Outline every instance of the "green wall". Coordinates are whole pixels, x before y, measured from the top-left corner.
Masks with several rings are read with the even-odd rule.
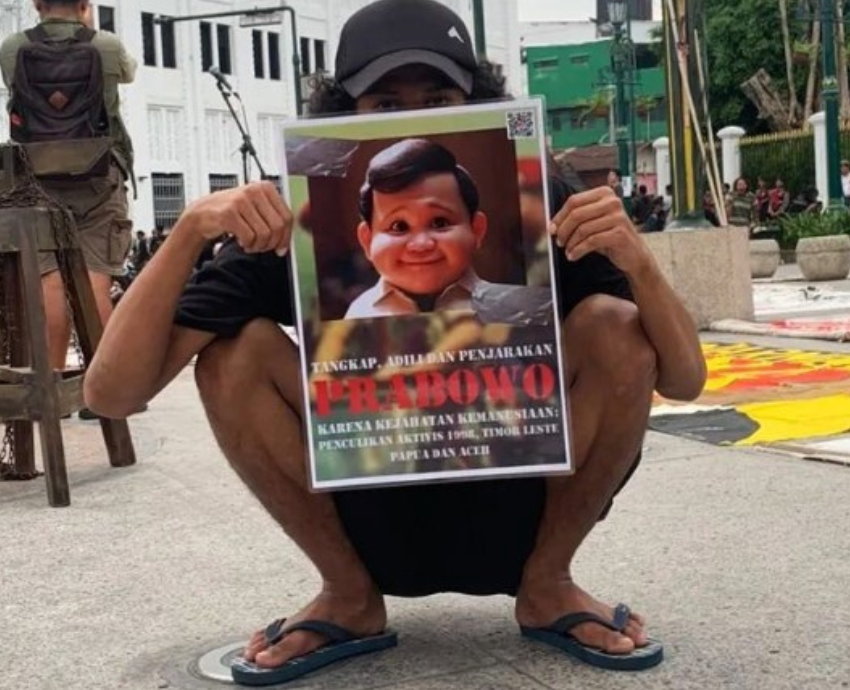
[[[558,46],[530,47],[524,50],[530,95],[545,97],[551,146],[560,149],[609,142],[609,116],[605,113],[592,113],[588,105],[606,91],[605,81],[611,78],[611,40],[607,39],[583,44]],[[638,141],[651,141],[667,134],[664,71],[661,67],[636,70],[635,101],[641,107],[636,109],[636,137]],[[654,105],[647,113],[642,98],[654,98]]]

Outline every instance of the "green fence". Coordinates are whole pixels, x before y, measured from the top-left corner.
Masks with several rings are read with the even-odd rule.
[[[741,164],[742,174],[749,182],[751,191],[755,189],[758,177],[764,178],[768,183],[768,187],[772,187],[776,178],[781,178],[792,197],[816,184],[814,144],[814,136],[812,132],[794,131],[746,137],[741,140]],[[850,132],[843,132],[841,142],[846,144],[850,151]]]

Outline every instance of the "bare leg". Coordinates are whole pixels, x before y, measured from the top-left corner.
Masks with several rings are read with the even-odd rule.
[[[548,480],[547,502],[535,549],[526,565],[516,607],[517,618],[522,625],[546,626],[567,613],[590,610],[610,620],[612,609],[591,597],[574,583],[571,576],[571,564],[575,554],[627,473],[639,450],[645,431],[656,374],[655,353],[642,331],[635,308],[628,303],[604,296],[595,296],[581,303],[570,316],[565,325],[575,454],[578,471],[573,477]],[[612,653],[627,653],[646,642],[643,619],[635,614],[623,635],[591,623],[577,626],[572,633],[582,642]]]
[[[110,296],[110,292],[112,284],[112,276],[99,273],[90,272],[88,273],[91,284],[101,322],[105,326],[109,319],[112,313],[113,307]]]
[[[57,270],[42,277],[42,288],[45,305],[50,362],[54,370],[60,371],[66,369],[66,362],[72,327],[68,310],[66,293],[61,273]],[[109,295],[112,277],[104,274],[88,272],[101,322],[105,325],[112,313],[112,305]]]
[[[70,340],[71,328],[64,285],[60,272],[56,270],[42,277],[42,290],[44,299],[50,363],[54,370],[61,371],[66,368],[67,353]]]
[[[296,542],[316,567],[323,579],[322,591],[292,622],[312,618],[330,621],[364,635],[381,633],[387,624],[383,598],[344,532],[331,496],[309,493],[300,417],[302,409],[297,349],[277,326],[269,321],[257,320],[247,325],[238,337],[229,341],[216,341],[202,352],[196,368],[197,381],[207,413],[218,442],[236,472],[292,540]],[[246,659],[262,666],[275,667],[289,659],[309,652],[328,642],[322,636],[307,632],[295,632],[268,651],[261,632],[250,639],[245,654]]]

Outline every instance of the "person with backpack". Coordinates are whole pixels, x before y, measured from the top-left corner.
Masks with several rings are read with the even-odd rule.
[[[18,143],[44,146],[70,140],[91,142],[94,151],[104,138],[111,138],[108,152],[92,160],[86,174],[56,174],[40,180],[46,191],[72,211],[76,226],[76,236],[84,255],[99,314],[104,325],[112,313],[110,290],[114,276],[121,276],[132,242],[132,223],[128,214],[127,182],[132,180],[133,148],[120,114],[119,85],[133,82],[138,64],[113,33],[92,30],[92,7],[89,0],[33,0],[41,21],[34,28],[8,36],[0,46],[0,69],[9,94],[10,139]],[[64,287],[54,254],[41,253],[40,261],[51,363],[56,370],[64,369],[71,328]]]

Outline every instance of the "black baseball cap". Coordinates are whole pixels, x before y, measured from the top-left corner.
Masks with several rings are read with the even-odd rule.
[[[462,19],[448,7],[434,0],[377,0],[352,15],[342,28],[336,59],[336,79],[352,97],[358,98],[390,71],[410,64],[425,64],[440,71],[468,95],[471,91],[477,62],[470,34]]]

